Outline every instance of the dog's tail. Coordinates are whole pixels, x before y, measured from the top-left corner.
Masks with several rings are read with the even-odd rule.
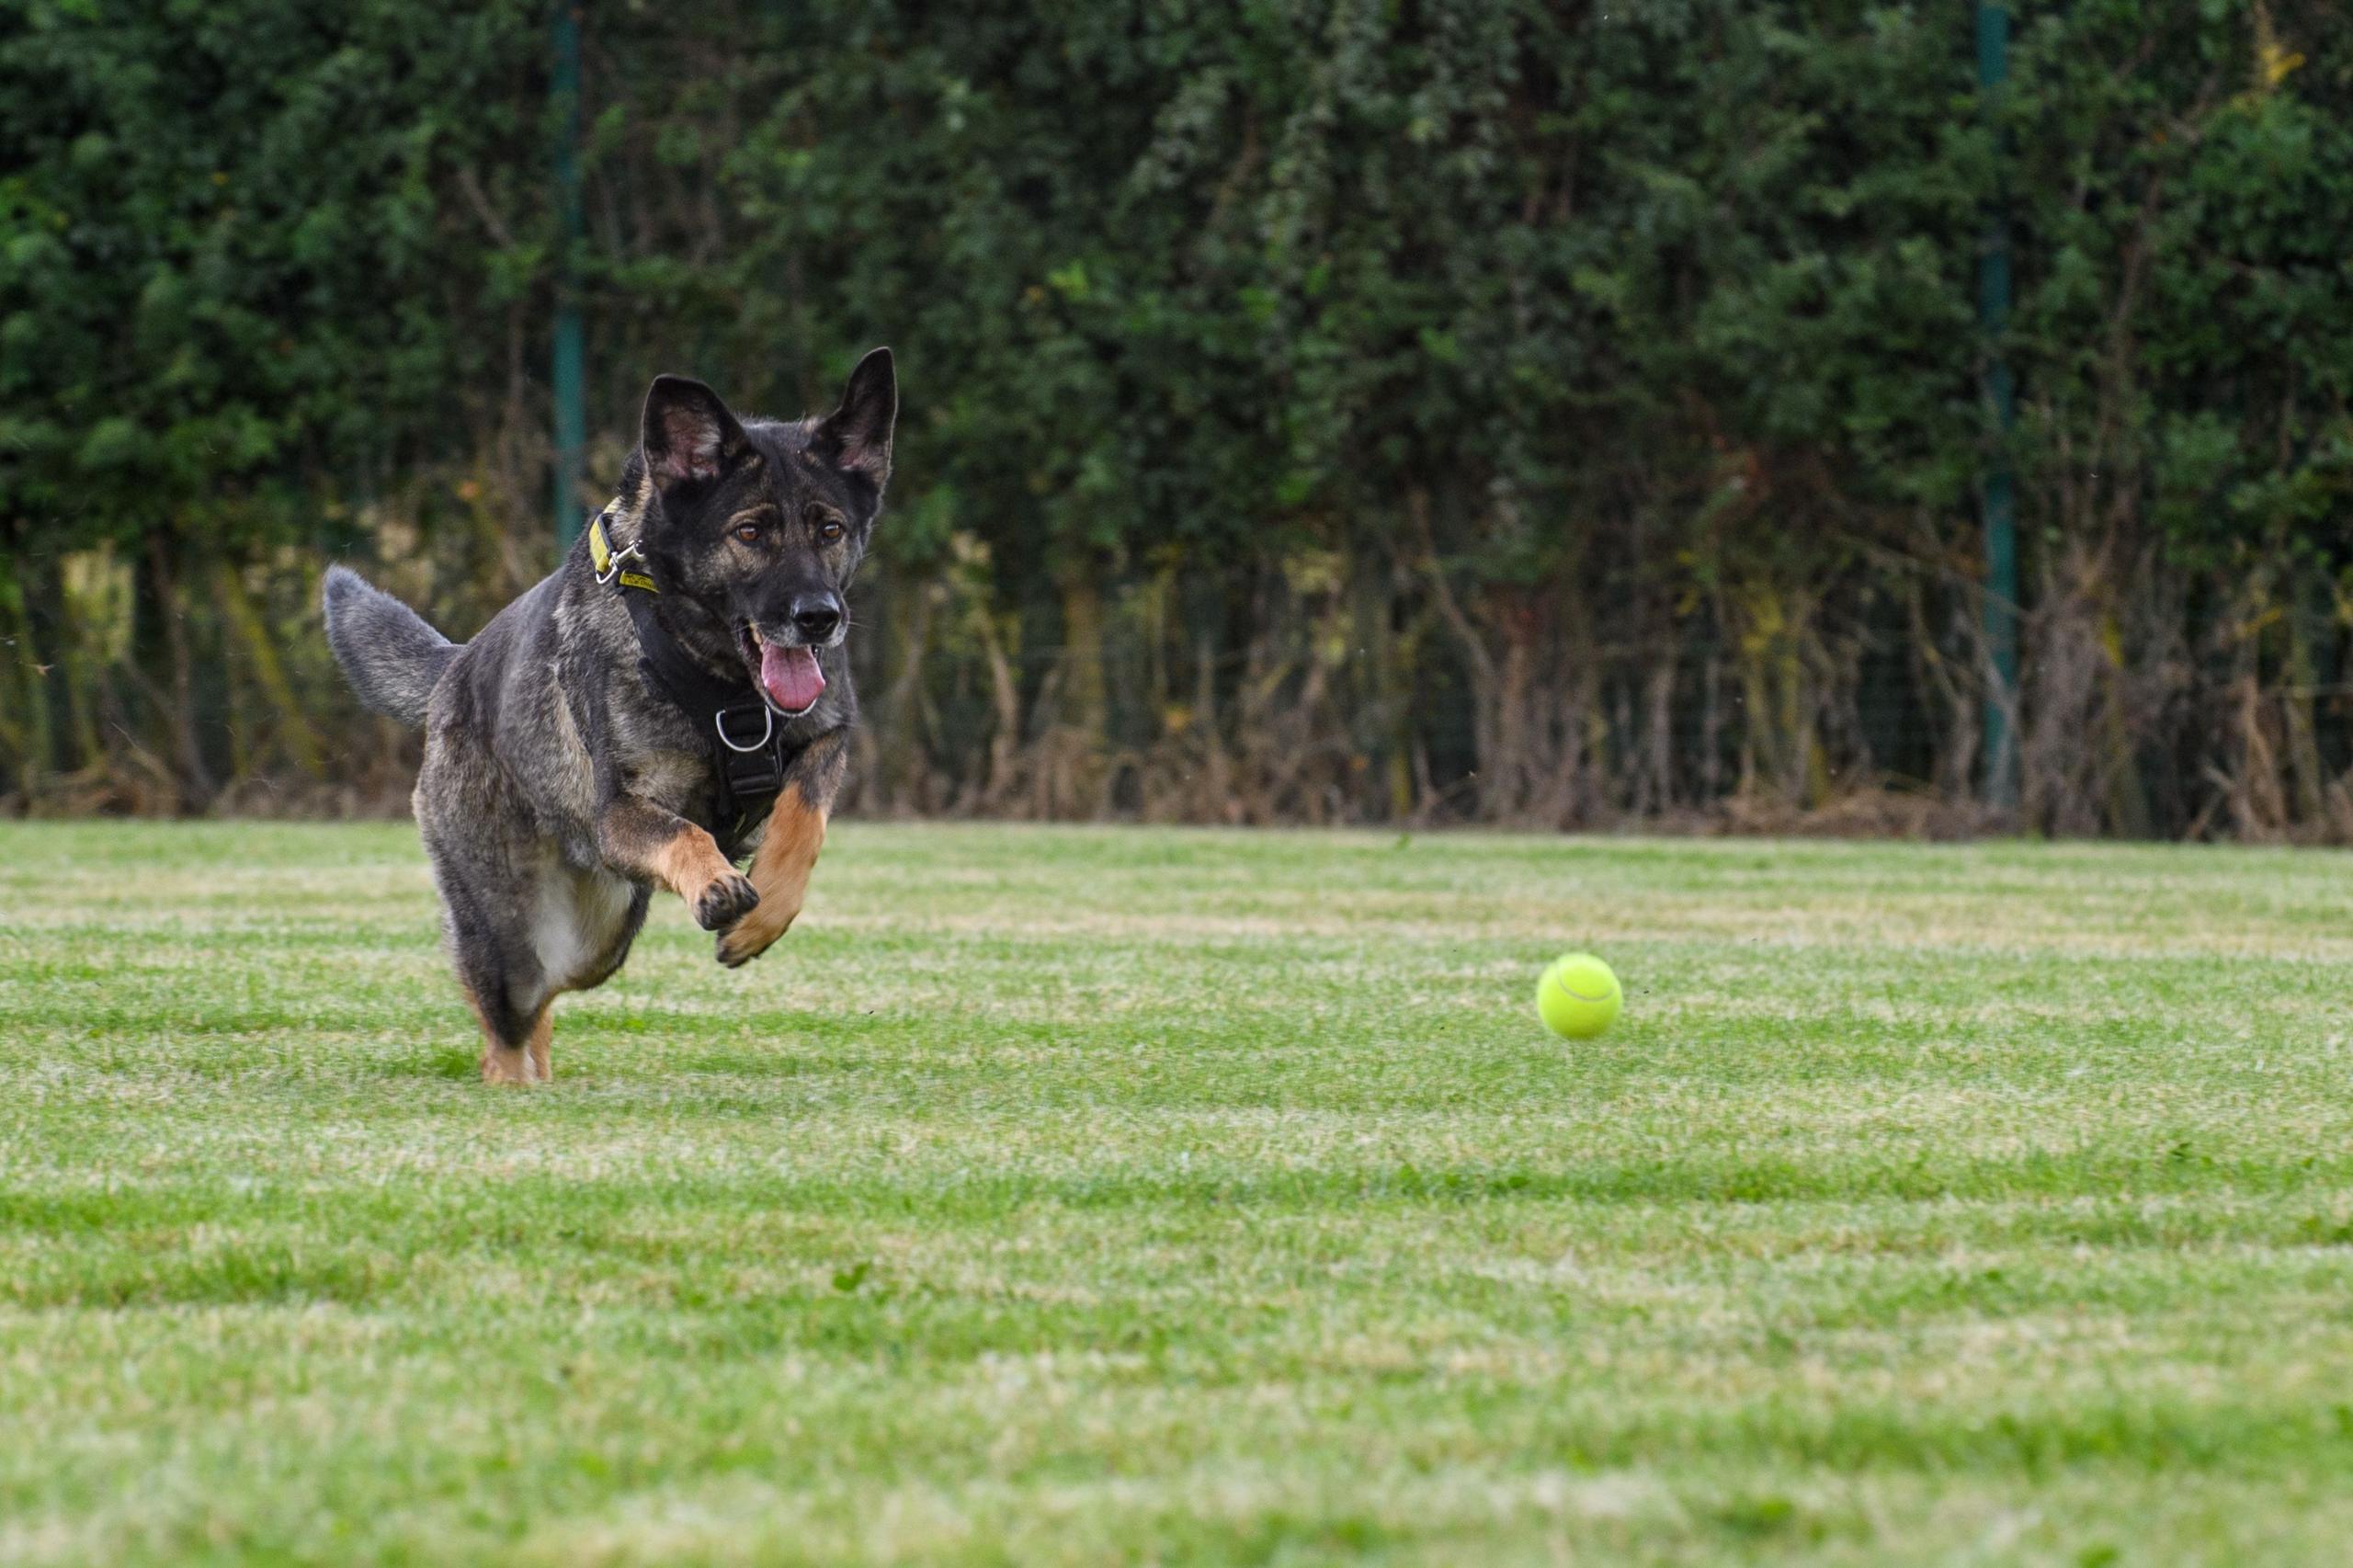
[[[325,575],[323,594],[327,639],[337,661],[363,706],[410,724],[422,724],[433,687],[460,647],[443,637],[406,605],[375,588],[344,567],[330,566]]]

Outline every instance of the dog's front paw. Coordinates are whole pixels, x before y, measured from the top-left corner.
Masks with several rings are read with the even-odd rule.
[[[736,926],[758,905],[761,894],[745,875],[732,871],[710,880],[695,900],[692,910],[699,926],[707,930],[722,930]]]
[[[717,938],[716,952],[717,960],[728,968],[739,967],[762,954],[787,931],[798,912],[763,907],[756,910]]]

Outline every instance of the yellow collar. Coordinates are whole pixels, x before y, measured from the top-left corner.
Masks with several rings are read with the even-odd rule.
[[[642,572],[620,570],[623,563],[633,558],[642,559],[635,543],[616,553],[611,548],[603,528],[608,508],[598,513],[588,527],[588,541],[597,578],[600,584],[612,581],[617,574],[621,586],[658,594],[659,590],[652,578]]]

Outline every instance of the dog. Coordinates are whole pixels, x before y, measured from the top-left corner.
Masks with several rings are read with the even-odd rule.
[[[640,437],[615,493],[557,571],[505,608],[469,643],[452,644],[408,607],[337,565],[324,579],[326,638],[361,704],[426,732],[414,811],[444,907],[449,953],[483,1033],[482,1077],[494,1084],[542,1083],[551,1076],[550,1008],[559,993],[597,987],[622,966],[657,888],[676,894],[715,939],[718,962],[737,967],[767,951],[797,917],[845,772],[856,705],[847,650],[848,587],[867,550],[889,479],[898,391],[890,350],[877,347],[858,364],[834,413],[794,422],[739,420],[708,385],[678,376],[656,377],[644,399]]]

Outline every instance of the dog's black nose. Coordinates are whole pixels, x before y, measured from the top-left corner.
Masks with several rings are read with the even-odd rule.
[[[832,636],[841,623],[842,612],[839,601],[829,594],[823,597],[800,599],[794,603],[792,612],[794,625],[806,642],[813,644],[822,642]]]

